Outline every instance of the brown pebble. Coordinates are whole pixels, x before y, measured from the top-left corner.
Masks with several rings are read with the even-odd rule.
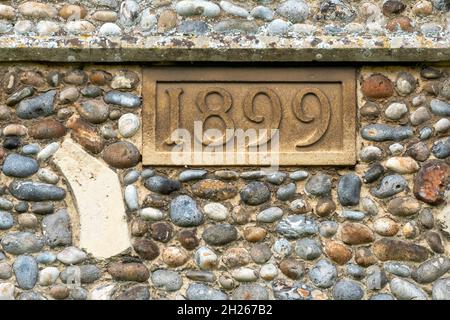
[[[17,74],[14,72],[8,72],[3,76],[2,85],[5,92],[5,93],[10,94],[16,91],[16,87],[19,79]]]
[[[196,183],[192,186],[192,190],[193,194],[201,198],[208,199],[215,201],[221,201],[226,200],[232,198],[236,196],[238,191],[236,187],[229,183],[224,182],[220,180],[210,179],[205,179]]]
[[[348,223],[348,222],[341,225],[341,229],[340,232],[342,241],[347,244],[354,245],[358,245],[372,242],[374,240],[374,236],[372,230],[363,224],[357,223]]]
[[[87,74],[82,70],[71,70],[64,75],[63,80],[65,83],[75,85],[83,85],[87,80]]]
[[[373,120],[377,118],[380,114],[380,109],[378,105],[378,104],[368,101],[370,102],[365,103],[363,107],[360,108],[360,115],[365,118]]]
[[[45,86],[46,82],[44,78],[40,72],[32,71],[26,71],[20,74],[20,81],[24,84],[39,88]]]
[[[406,196],[404,197],[398,197],[391,200],[388,205],[388,212],[396,216],[405,217],[410,216],[416,214],[420,211],[421,207],[420,202],[415,199],[411,197]]]
[[[432,231],[428,231],[426,234],[426,240],[429,247],[435,252],[440,254],[444,253],[445,250],[442,241],[441,236],[436,232]]]
[[[3,162],[3,160],[6,154],[6,150],[2,147],[0,147],[0,164],[4,163]]]
[[[196,229],[190,229],[186,230],[183,230],[179,232],[178,236],[178,240],[184,248],[188,250],[192,250],[196,248],[199,244],[199,240],[197,237],[196,233]]]
[[[80,6],[68,4],[66,4],[60,9],[59,14],[62,18],[68,20],[70,17],[70,20],[80,20],[84,18],[86,16],[87,12],[85,8]]]
[[[373,74],[365,79],[362,83],[361,89],[365,97],[376,99],[385,98],[392,96],[394,92],[394,85],[390,79],[383,75],[379,74]]]
[[[164,10],[160,15],[158,20],[157,27],[157,32],[160,33],[165,33],[165,32],[175,28],[177,26],[178,22],[177,14],[174,11],[170,10]]]
[[[251,209],[245,208],[241,206],[237,206],[235,207],[234,207],[231,214],[231,218],[232,218],[234,223],[240,225],[244,225],[250,221],[251,214],[255,212],[255,209]]]
[[[122,263],[117,262],[109,264],[108,268],[108,272],[115,280],[120,281],[131,281],[142,282],[146,281],[149,277],[149,272],[147,268],[144,264],[138,263]]]
[[[38,221],[37,217],[33,214],[23,213],[18,216],[18,222],[21,228],[33,228],[37,227],[38,223]]]
[[[254,262],[258,264],[262,264],[265,263],[271,258],[272,254],[271,250],[268,244],[266,243],[257,243],[259,244],[255,244],[251,247],[250,254]]]
[[[319,199],[316,205],[315,212],[318,216],[323,217],[329,216],[331,214],[336,210],[336,205],[334,201],[332,199],[328,198],[322,198],[320,199]]]
[[[134,219],[131,224],[131,235],[134,236],[144,236],[147,232],[149,228],[147,222],[140,219]]]
[[[411,157],[417,161],[421,161],[421,162],[425,161],[429,158],[430,154],[430,152],[426,143],[424,142],[418,142],[410,145],[407,148],[405,155]]]
[[[99,70],[96,70],[92,71],[89,77],[90,82],[93,84],[101,86],[106,85],[112,80],[112,76],[111,74],[104,71]]]
[[[243,234],[245,239],[250,242],[257,242],[263,240],[267,234],[267,230],[263,228],[259,227],[249,227],[245,229],[244,230]]]
[[[87,150],[95,154],[100,153],[103,149],[105,144],[105,140],[97,133],[95,127],[87,122],[74,115],[68,120],[66,124],[68,128],[72,129],[71,136],[73,139]]]
[[[283,260],[279,263],[279,268],[283,274],[292,279],[295,280],[299,279],[304,275],[305,271],[304,264],[300,261],[296,259],[292,258],[287,258]]]
[[[168,197],[162,195],[154,194],[148,194],[144,200],[144,205],[146,206],[158,208],[162,208],[167,207],[167,206],[169,202]]]
[[[225,265],[230,268],[234,268],[244,266],[250,263],[251,261],[251,257],[247,249],[243,248],[229,248],[222,256],[222,260]]]
[[[406,6],[401,1],[393,0],[389,0],[385,2],[384,3],[382,7],[383,13],[384,14],[388,16],[395,14],[401,13],[405,8]]]
[[[398,17],[391,19],[386,25],[386,29],[392,32],[396,32],[400,30],[406,32],[411,32],[413,31],[413,27],[411,23],[411,20],[407,17]]]
[[[54,298],[55,299],[61,300],[66,298],[69,296],[70,292],[69,288],[67,286],[63,285],[54,285],[50,290],[50,296]]]
[[[183,265],[189,260],[189,256],[187,254],[184,249],[178,247],[172,246],[168,246],[170,247],[165,248],[162,254],[162,258],[165,263],[170,267],[179,267]]]
[[[351,259],[353,254],[351,249],[347,246],[337,241],[326,241],[325,244],[325,252],[328,257],[337,264],[342,265],[346,263]]]
[[[147,260],[152,260],[158,257],[160,252],[159,249],[158,245],[152,240],[144,238],[140,238],[133,241],[133,247],[136,252],[142,259]]]
[[[429,160],[425,162],[417,173],[414,179],[414,183],[413,192],[415,197],[420,200],[432,205],[437,205],[444,202],[444,194],[446,185],[450,175],[450,165],[440,160]]]
[[[129,168],[134,166],[138,164],[141,160],[141,155],[139,151],[134,144],[127,141],[121,141],[112,144],[106,147],[103,152],[102,156],[103,160],[111,166],[115,168]]]
[[[164,222],[159,222],[151,224],[150,229],[151,231],[151,235],[154,240],[159,241],[164,243],[168,242],[172,238],[173,232],[173,228],[171,224]]]
[[[428,81],[430,82],[426,82],[422,87],[422,90],[427,93],[434,96],[438,96],[442,86],[440,82],[438,81]]]
[[[29,135],[35,139],[56,139],[61,137],[66,134],[66,127],[58,121],[54,119],[44,119],[37,122],[30,126],[28,131]]]
[[[424,247],[410,242],[394,239],[384,238],[376,241],[373,246],[374,253],[379,259],[383,261],[392,260],[407,261],[420,262],[425,261],[428,257],[428,250]]]
[[[361,247],[363,248],[358,248],[355,253],[355,262],[359,265],[363,267],[368,267],[372,265],[377,263],[377,259],[370,249],[365,247]]]

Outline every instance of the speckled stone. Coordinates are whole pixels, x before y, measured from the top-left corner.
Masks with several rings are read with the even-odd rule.
[[[203,221],[203,215],[197,206],[196,202],[191,197],[184,195],[180,195],[171,201],[170,206],[170,216],[171,220],[175,225],[183,227],[187,227],[200,225]]]

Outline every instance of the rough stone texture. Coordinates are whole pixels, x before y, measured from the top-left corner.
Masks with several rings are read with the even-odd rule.
[[[131,244],[125,219],[125,208],[123,202],[116,199],[123,199],[119,180],[116,174],[107,167],[103,163],[87,154],[83,149],[70,140],[65,140],[60,149],[55,155],[54,160],[69,183],[75,199],[80,225],[79,233],[80,245],[95,256],[101,258],[107,258],[120,253],[129,248]],[[92,214],[93,210],[96,214]]]

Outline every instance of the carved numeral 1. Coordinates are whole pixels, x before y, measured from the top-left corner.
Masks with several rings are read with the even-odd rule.
[[[169,98],[169,107],[170,131],[169,135],[176,131],[175,130],[179,129],[180,102],[180,98],[182,93],[183,93],[183,89],[179,88],[170,88],[165,90]],[[177,141],[172,140],[170,136],[165,140],[165,144],[172,145]]]

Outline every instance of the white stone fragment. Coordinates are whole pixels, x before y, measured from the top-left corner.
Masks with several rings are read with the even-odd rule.
[[[89,294],[88,299],[91,300],[110,300],[111,296],[115,292],[116,286],[115,284],[110,284],[106,285],[102,285],[93,289],[92,290]]]
[[[61,145],[57,142],[53,142],[43,148],[37,155],[37,159],[40,161],[45,161],[54,155],[58,150],[60,146]]]
[[[140,211],[140,217],[145,220],[155,221],[160,220],[164,217],[164,216],[163,212],[158,209],[147,207],[149,208],[142,208]]]
[[[70,139],[66,139],[54,157],[54,161],[61,171],[70,186],[79,216],[80,224],[79,237],[80,241],[79,246],[98,258],[108,258],[127,250],[131,245],[126,218],[126,213],[119,179],[116,173],[101,161],[85,152],[83,148]]]

